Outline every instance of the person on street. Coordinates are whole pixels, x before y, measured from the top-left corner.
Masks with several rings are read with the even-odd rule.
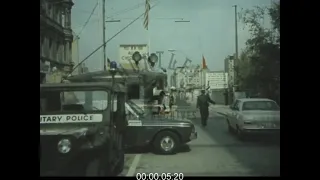
[[[198,96],[197,101],[197,105],[195,106],[200,109],[201,123],[204,128],[207,124],[207,120],[209,115],[209,103],[214,104],[216,103],[210,98],[209,94],[208,93],[207,95],[205,90],[201,90],[201,94],[202,95]]]

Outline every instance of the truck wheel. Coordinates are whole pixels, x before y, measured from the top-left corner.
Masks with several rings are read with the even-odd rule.
[[[124,163],[125,159],[125,155],[123,149],[121,152],[120,150],[120,154],[119,158],[120,157],[119,161],[114,170],[114,174],[117,175],[121,173],[123,171],[125,162]]]
[[[169,131],[163,131],[156,135],[156,136],[153,142],[153,146],[156,153],[163,154],[175,154],[176,152],[177,147],[179,146],[180,142],[179,138],[177,134]]]

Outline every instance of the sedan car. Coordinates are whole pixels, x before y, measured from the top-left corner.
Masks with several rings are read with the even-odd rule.
[[[187,143],[197,138],[197,133],[194,124],[189,120],[185,120],[173,118],[158,117],[154,117],[145,112],[142,108],[132,101],[128,101],[126,104],[126,111],[128,122],[128,126],[125,138],[125,144],[127,148],[134,147],[151,146],[156,153],[163,154],[172,154],[176,153],[177,148],[182,145]]]
[[[245,135],[252,134],[276,134],[280,133],[280,108],[276,102],[272,100],[263,98],[244,98],[238,99],[230,106],[231,111],[227,113],[227,119],[228,127],[229,131],[235,133],[241,140]]]

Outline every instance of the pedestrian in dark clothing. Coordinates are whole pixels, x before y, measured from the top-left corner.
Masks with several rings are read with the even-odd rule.
[[[207,120],[209,115],[209,111],[208,106],[209,108],[209,103],[214,104],[216,103],[212,100],[211,99],[209,95],[205,93],[205,90],[201,90],[201,94],[202,95],[198,96],[197,101],[197,108],[201,109],[200,110],[200,113],[202,126],[204,126],[204,128],[207,124]]]

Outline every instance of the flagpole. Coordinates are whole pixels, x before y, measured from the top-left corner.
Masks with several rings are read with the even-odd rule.
[[[149,54],[150,57],[151,51],[151,46],[150,31],[150,9],[148,12],[148,27],[147,31],[149,32],[147,32],[148,40]],[[149,8],[150,6],[152,4],[149,4]]]
[[[149,50],[148,54],[150,57],[151,51],[151,45],[150,32],[150,24],[149,26],[147,31],[148,45],[148,52]],[[150,23],[150,21],[148,22]]]

